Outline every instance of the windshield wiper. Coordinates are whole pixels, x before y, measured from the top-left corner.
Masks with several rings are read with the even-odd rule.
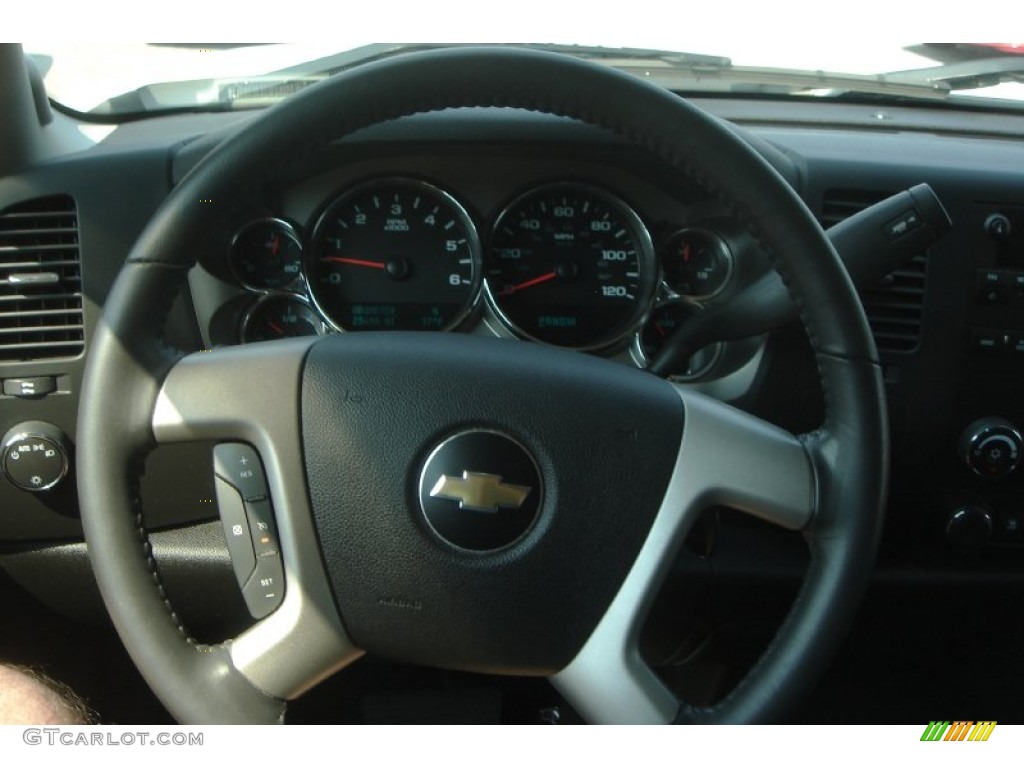
[[[825,90],[831,95],[850,92],[920,99],[945,99],[949,94],[949,87],[891,75],[855,75],[813,70],[734,66],[730,58],[723,56],[645,48],[616,48],[597,46],[534,43],[509,45],[566,54],[601,63],[650,79],[656,79],[662,84],[675,90],[689,89],[784,95],[799,95]],[[293,74],[330,76],[359,65],[407,52],[474,46],[479,44],[374,44],[339,53],[272,73],[277,76]],[[715,81],[727,84],[726,88],[714,85]]]
[[[682,92],[717,92],[792,96],[817,95],[835,96],[855,93],[914,99],[946,99],[951,89],[945,82],[921,80],[915,73],[856,75],[810,70],[736,66],[724,56],[641,48],[616,48],[559,44],[510,45],[559,53],[599,62]],[[477,44],[381,44],[367,45],[249,78],[215,78],[150,84],[112,98],[80,117],[122,120],[176,112],[229,111],[267,106],[327,77],[364,64],[410,52],[471,46]]]
[[[560,53],[614,65],[641,60],[657,61],[670,66],[721,68],[732,66],[729,58],[721,56],[640,48],[613,48],[609,47],[543,43],[518,44],[495,44],[501,47],[518,47]],[[480,43],[415,43],[411,44],[370,44],[275,71],[272,75],[303,74],[333,75],[359,65],[392,57],[398,54],[441,49],[480,47]]]
[[[854,93],[877,95],[899,98],[943,100],[949,96],[950,88],[942,83],[924,82],[906,77],[902,73],[869,75],[850,74],[816,70],[743,66],[734,66],[726,59],[724,64],[715,66],[708,62],[691,62],[684,59],[674,60],[668,56],[648,60],[642,59],[617,62],[616,67],[646,78],[653,79],[674,90],[726,91],[732,93],[758,93],[789,96],[816,95],[836,96]],[[727,87],[714,86],[714,81],[724,83]]]
[[[1024,57],[1014,56],[977,59],[927,68],[889,73],[892,76],[907,80],[944,86],[952,91],[971,90],[994,86],[1007,82],[1024,82]]]
[[[682,90],[687,86],[705,86],[715,80],[728,83],[728,91],[771,93],[793,95],[822,90],[837,92],[861,92],[902,97],[944,99],[950,90],[943,86],[891,75],[855,75],[809,70],[735,66],[729,57],[723,56],[645,48],[621,48],[560,44],[535,44],[514,44],[510,46],[561,53],[601,63],[648,78],[657,79],[670,88]],[[470,46],[475,44],[374,44],[343,52],[272,73],[279,76],[291,73],[308,75],[312,73],[329,76],[358,65],[408,52]]]
[[[116,116],[118,120],[176,112],[227,111],[265,107],[325,78],[358,66],[404,53],[445,48],[471,47],[478,44],[390,44],[382,43],[366,45],[257,76],[242,78],[214,78],[153,83],[111,98],[91,110],[86,116],[92,119]],[[556,44],[533,44],[519,46],[568,54],[621,67],[637,61],[656,62],[663,66],[675,68],[686,67],[693,71],[718,71],[731,67],[730,59],[721,56],[634,48],[613,48]]]

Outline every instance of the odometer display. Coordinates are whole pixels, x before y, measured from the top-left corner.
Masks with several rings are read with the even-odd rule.
[[[623,202],[601,190],[581,184],[551,184],[529,192],[513,202],[496,221],[486,268],[486,289],[491,306],[519,336],[558,346],[589,350],[610,347],[636,329],[650,303],[656,283],[656,271],[651,238],[637,215]]]
[[[478,294],[481,279],[479,238],[467,213],[450,195],[426,183],[408,179],[385,179],[367,183],[347,192],[327,207],[316,225],[307,265],[312,298],[322,313],[338,330],[449,330],[466,318]]]

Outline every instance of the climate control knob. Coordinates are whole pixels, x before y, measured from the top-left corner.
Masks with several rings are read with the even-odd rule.
[[[30,492],[43,492],[55,488],[66,476],[70,467],[69,451],[67,438],[59,428],[46,422],[32,421],[16,425],[5,434],[0,445],[0,458],[4,476],[17,487]]]
[[[978,476],[990,479],[997,479],[1007,476],[1016,470],[1020,464],[1024,438],[1014,425],[1005,419],[994,417],[987,417],[971,423],[961,437],[960,452],[968,467]]]

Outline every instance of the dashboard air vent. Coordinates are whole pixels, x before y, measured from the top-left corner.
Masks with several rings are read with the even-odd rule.
[[[875,285],[861,290],[860,296],[879,351],[913,352],[920,343],[926,281],[927,259],[923,253],[916,256]],[[890,192],[875,192],[859,190],[830,190],[825,193],[819,219],[823,227],[827,228],[889,196]]]
[[[84,328],[78,226],[75,202],[70,196],[61,195],[33,200],[0,210],[0,362],[19,361],[72,357],[80,354],[84,347]]]

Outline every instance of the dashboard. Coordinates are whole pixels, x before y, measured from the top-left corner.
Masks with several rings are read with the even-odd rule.
[[[670,330],[704,308],[727,302],[767,267],[767,258],[741,223],[651,155],[597,129],[556,117],[496,109],[464,109],[392,121],[288,167],[273,184],[224,202],[221,223],[195,241],[198,264],[170,318],[171,341],[184,350],[254,342],[273,337],[392,328],[479,334],[557,346],[644,368]],[[1016,395],[1024,325],[1024,185],[1011,159],[1023,151],[1005,117],[992,120],[992,135],[970,134],[958,119],[919,111],[894,112],[885,130],[858,127],[867,109],[848,105],[818,106],[815,121],[828,111],[828,127],[809,123],[803,105],[708,100],[798,191],[824,226],[830,226],[876,201],[924,180],[932,185],[955,221],[953,233],[862,294],[886,371],[894,446],[893,495],[911,501],[890,517],[891,536],[906,546],[933,547],[944,539],[948,516],[965,506],[984,508],[994,545],[1016,545],[1016,512],[1010,501],[1021,487],[1016,471],[982,477],[964,459],[963,434],[981,418],[1004,430],[1024,427],[1024,413]],[[27,420],[55,425],[72,455],[82,355],[91,326],[124,256],[170,187],[247,116],[176,116],[124,125],[98,146],[0,182],[0,225],[12,231],[5,242],[22,245],[14,229],[33,216],[39,227],[57,223],[45,252],[60,256],[78,313],[66,326],[10,312],[2,355],[4,432]],[[821,407],[814,365],[799,327],[777,333],[711,346],[674,376],[796,431],[815,428]],[[71,482],[47,495],[15,487],[7,477],[0,485],[1,536],[10,541],[79,535]],[[210,512],[192,503],[171,505],[156,502],[156,520],[167,523],[201,519]],[[47,298],[44,311],[23,302],[23,310],[52,313],[57,298]]]
[[[196,266],[168,321],[168,342],[185,351],[264,342],[282,337],[395,329],[474,334],[563,348],[566,354],[595,354],[643,369],[665,338],[696,313],[727,302],[768,267],[768,258],[739,220],[651,155],[595,128],[550,116],[503,109],[468,109],[416,116],[377,126],[290,166],[271,184],[223,202],[219,225],[195,238]],[[879,112],[866,105],[822,105],[739,99],[704,99],[699,105],[732,124],[797,191],[826,228],[891,194],[924,181],[931,184],[954,220],[949,236],[861,293],[884,367],[892,433],[893,462],[887,524],[876,583],[1020,587],[1024,576],[1024,471],[1018,471],[1024,438],[1024,118],[1002,115],[971,121],[960,114],[908,107]],[[120,265],[150,217],[177,182],[211,149],[250,118],[236,114],[166,117],[122,125],[96,147],[0,178],[0,427],[8,448],[32,425],[41,470],[18,474],[7,457],[0,485],[0,566],[21,587],[61,613],[95,622],[103,614],[97,595],[81,576],[88,570],[74,488],[77,401],[92,328]],[[235,589],[216,520],[209,445],[160,447],[148,459],[139,490],[170,590],[188,593],[197,625],[223,630],[224,617],[207,614],[195,596],[205,589]],[[822,418],[822,396],[813,357],[802,329],[795,325],[770,334],[715,344],[698,353],[673,377],[796,432],[814,429]],[[55,470],[44,461],[49,450],[60,460],[59,478],[34,486],[32,478]],[[717,568],[744,568],[742,546]],[[710,540],[748,540],[719,527]],[[195,542],[196,525],[214,538]]]
[[[195,242],[198,264],[171,318],[172,341],[185,350],[255,342],[273,337],[393,328],[479,334],[551,345],[645,367],[671,329],[706,307],[726,302],[767,267],[767,258],[741,223],[646,152],[586,125],[512,110],[464,109],[395,121],[361,133],[287,169],[275,183],[227,202],[220,225]],[[940,541],[946,513],[980,501],[991,510],[994,542],[1014,543],[1004,534],[1014,514],[1000,502],[1019,488],[1015,472],[994,482],[966,468],[960,444],[967,427],[988,416],[1024,426],[1014,387],[1024,325],[1019,275],[1024,273],[1024,192],[1012,158],[1022,147],[1004,135],[968,136],[958,124],[945,133],[933,114],[906,112],[904,130],[867,130],[845,124],[865,111],[845,104],[831,107],[836,126],[824,128],[801,121],[804,106],[726,101],[703,104],[729,118],[801,195],[825,227],[918,181],[930,182],[954,219],[953,233],[862,294],[886,369],[895,448],[894,493],[910,491],[916,512],[891,516],[890,526],[917,543]],[[248,118],[210,115],[169,118],[124,125],[94,149],[2,181],[0,199],[11,229],[30,216],[75,224],[52,236],[68,239],[81,263],[63,267],[82,303],[77,321],[51,332],[49,322],[6,319],[21,335],[3,354],[4,432],[27,420],[56,425],[73,451],[75,403],[82,358],[66,354],[82,348],[120,262],[163,196],[202,156]],[[800,329],[703,349],[677,377],[794,430],[813,428],[820,413],[816,377]],[[5,539],[34,539],[79,534],[73,494],[34,494],[2,482]],[[193,504],[178,505],[177,521],[202,517]],[[943,482],[921,480],[938,464]]]

